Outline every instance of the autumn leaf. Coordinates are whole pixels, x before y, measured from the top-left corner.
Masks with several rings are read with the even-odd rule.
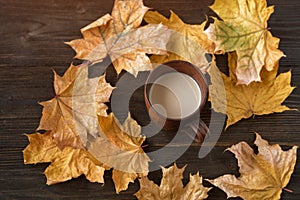
[[[134,183],[135,180],[139,177],[147,176],[147,174],[129,173],[122,171],[118,171],[120,170],[113,169],[112,172],[112,179],[114,183],[116,192],[118,194],[122,191],[124,191],[128,189],[129,183]]]
[[[79,67],[71,65],[62,78],[55,73],[55,79],[54,83],[55,87],[56,97],[49,101],[42,103],[44,107],[41,123],[39,129],[50,130],[44,134],[35,134],[27,135],[30,141],[30,143],[24,151],[24,162],[27,164],[33,164],[45,162],[51,163],[45,171],[47,178],[47,184],[53,184],[66,181],[84,174],[89,181],[94,182],[104,183],[103,177],[104,171],[113,168],[113,179],[117,193],[128,188],[128,184],[138,178],[148,174],[148,166],[149,158],[140,147],[146,138],[141,136],[141,127],[129,116],[122,126],[113,114],[107,115],[106,110],[107,108],[104,103],[108,101],[113,89],[105,80],[105,75],[97,78],[88,78],[88,65],[82,65]]]
[[[183,200],[181,199],[197,200],[206,199],[208,196],[208,192],[211,188],[207,188],[202,185],[202,178],[198,173],[194,175],[190,175],[190,182],[184,187],[182,183],[183,174],[185,167],[180,169],[175,165],[167,169],[162,168],[163,174],[163,178],[162,178],[160,186],[156,185],[153,181],[151,181],[146,177],[140,178],[140,190],[134,195],[140,200],[162,200],[160,199],[169,200]]]
[[[244,118],[246,119],[254,115],[265,115],[273,113],[278,113],[291,109],[286,106],[281,105],[287,97],[291,94],[294,89],[290,84],[291,82],[291,72],[282,73],[276,77],[278,65],[273,71],[269,72],[264,68],[261,73],[262,82],[253,82],[247,86],[248,85],[236,85],[237,79],[234,72],[237,67],[237,57],[235,53],[231,53],[228,60],[229,64],[230,76],[228,77],[224,74],[220,72],[215,64],[212,65],[209,71],[211,78],[212,85],[209,86],[210,100],[212,103],[212,108],[217,112],[225,113],[228,117],[226,128]],[[223,93],[225,89],[225,96]]]
[[[47,178],[47,184],[49,185],[70,180],[73,178],[76,178],[84,174],[89,181],[92,182],[104,183],[103,177],[105,169],[100,162],[95,160],[86,150],[82,149],[76,149],[71,147],[67,147],[61,150],[58,146],[53,133],[51,132],[47,132],[44,134],[37,133],[27,135],[30,143],[23,152],[24,158],[24,164],[51,163],[44,172]]]
[[[238,58],[238,64],[235,72],[238,80],[238,84],[248,84],[254,81],[261,81],[260,73],[263,67],[269,71],[276,69],[277,63],[284,54],[278,49],[279,43],[279,39],[272,36],[267,25],[267,22],[270,16],[274,11],[274,6],[267,7],[267,2],[264,0],[215,0],[214,4],[210,7],[223,21],[214,18],[215,22],[209,26],[209,28],[205,31],[210,39],[216,43],[216,47],[215,51],[229,52],[236,51]]]
[[[24,163],[26,164],[30,164],[45,163],[52,162],[57,154],[61,151],[60,150],[57,146],[57,143],[53,140],[53,135],[50,131],[43,134],[38,133],[34,134],[28,134],[26,135],[30,143],[23,152],[24,156]]]
[[[287,151],[282,151],[279,145],[269,145],[267,141],[262,139],[258,133],[256,136],[255,144],[258,148],[258,154],[255,154],[252,148],[246,143],[242,142],[229,148],[228,150],[235,154],[235,155],[238,160],[238,164],[240,168],[240,175],[238,178],[233,175],[225,175],[213,180],[208,180],[209,182],[225,191],[229,198],[232,197],[241,197],[246,200],[269,199],[276,200],[274,199],[279,199],[283,188],[287,185],[294,170],[294,167],[296,163],[297,153],[297,147],[294,146],[293,148]]]
[[[144,14],[147,12],[148,8],[144,6],[142,0],[115,0],[114,8],[111,15],[107,14],[81,30],[83,37],[83,39],[74,40],[68,43],[77,53],[76,58],[93,62],[101,62],[109,55],[118,74],[120,74],[123,69],[137,76],[138,72],[141,71],[151,70],[152,68],[151,62],[146,54],[166,54],[166,44],[170,35],[170,31],[164,26],[160,24],[156,25],[149,25],[142,27],[140,27]]]
[[[185,24],[175,13],[171,11],[171,15],[169,19],[168,19],[156,11],[148,11],[144,18],[147,23],[152,24],[159,24],[161,23],[166,26],[172,30],[172,34],[169,40],[167,45],[168,55],[153,55],[150,62],[160,64],[172,60],[184,60],[194,64],[199,67],[201,71],[205,73],[208,67],[208,62],[205,56],[206,52],[212,53],[215,48],[215,44],[209,40],[207,35],[203,32],[206,25],[207,21],[204,22],[200,25],[195,25]]]
[[[88,65],[75,66],[71,65],[62,78],[54,72],[54,86],[56,95],[52,100],[40,103],[43,107],[43,113],[38,130],[45,130],[53,132],[53,136],[56,140],[60,148],[62,149],[67,146],[82,149],[86,144],[88,135],[96,136],[99,132],[99,127],[97,117],[97,115],[107,115],[106,112],[107,107],[104,103],[109,101],[110,96],[113,89],[105,80],[105,75],[97,78],[88,78]]]
[[[128,188],[128,184],[133,181],[138,177],[146,176],[148,173],[148,163],[150,160],[141,147],[144,142],[146,138],[141,135],[141,128],[136,121],[132,119],[130,115],[128,117],[122,126],[112,113],[108,116],[99,116],[99,123],[101,130],[100,136],[94,140],[90,142],[87,150],[98,160],[102,163],[113,168],[113,179],[117,193]]]

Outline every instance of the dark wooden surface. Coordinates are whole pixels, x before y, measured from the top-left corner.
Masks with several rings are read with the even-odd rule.
[[[83,177],[64,183],[58,184],[50,187],[45,185],[46,180],[42,173],[47,164],[39,164],[35,166],[27,166],[23,165],[22,151],[28,142],[23,133],[29,133],[34,132],[38,125],[42,108],[36,103],[53,97],[53,75],[51,69],[53,68],[62,74],[71,62],[74,52],[62,42],[81,37],[79,29],[101,16],[111,11],[113,4],[112,0],[92,0],[88,1],[78,0],[50,0],[46,1],[32,0],[0,0],[0,95],[0,200],[21,199],[119,199],[136,199],[133,195],[138,189],[138,183],[130,184],[129,189],[119,195],[115,195],[110,171],[105,174],[106,185],[102,186],[90,183]],[[254,132],[258,132],[266,139],[273,143],[279,143],[286,149],[300,144],[300,113],[296,111],[290,111],[266,116],[258,116],[240,122],[223,133],[219,141],[210,154],[202,159],[197,158],[199,146],[193,145],[177,160],[178,166],[188,165],[184,178],[184,183],[188,182],[188,174],[200,171],[204,178],[214,178],[226,173],[238,174],[237,162],[232,154],[228,152],[222,153],[225,149],[233,144],[243,141],[253,144]],[[276,6],[275,14],[271,17],[269,24],[273,34],[281,38],[280,47],[288,57],[282,59],[280,71],[284,72],[292,69],[292,84],[298,87],[285,102],[288,107],[300,109],[300,4],[299,0],[269,0],[268,3]],[[168,16],[170,9],[174,11],[188,23],[200,23],[205,19],[205,15],[213,14],[207,7],[213,0],[174,0],[170,1],[158,0],[144,0],[147,6],[154,8]],[[295,191],[291,194],[283,190],[282,199],[300,200],[300,165],[298,161],[295,171],[287,188]],[[131,110],[134,116],[141,124],[146,123],[145,110],[141,93],[137,92],[131,99]],[[163,133],[149,139],[148,151],[153,151],[162,147],[169,141],[172,135]],[[226,194],[215,187],[210,193],[209,199],[226,199]],[[158,183],[162,173],[158,171],[150,174],[150,178]],[[203,119],[209,121],[210,113],[208,104]],[[220,58],[221,66],[225,66],[224,58]],[[162,160],[170,155],[161,155]],[[111,74],[112,83],[114,81],[113,74]],[[147,76],[144,72],[141,76]],[[206,181],[205,185],[210,186]]]

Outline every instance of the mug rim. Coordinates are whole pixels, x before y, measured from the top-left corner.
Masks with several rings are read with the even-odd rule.
[[[151,115],[149,110],[153,110],[157,116],[158,115],[161,119],[172,121],[176,121],[176,122],[188,119],[195,115],[197,112],[201,112],[207,100],[208,92],[208,85],[206,80],[203,74],[198,67],[189,62],[181,60],[173,60],[161,64],[156,67],[153,71],[151,71],[147,78],[144,88],[144,97],[146,105],[149,115]],[[152,75],[158,72],[156,71],[160,71],[160,68],[164,66],[167,66],[173,69],[178,72],[185,74],[191,77],[197,84],[200,90],[201,96],[201,101],[198,107],[193,112],[188,115],[184,117],[174,118],[166,116],[163,115],[156,110],[155,109],[151,109],[153,106],[150,100],[149,94],[153,83],[149,83],[151,78],[154,76]],[[196,77],[195,77],[183,70],[182,72],[180,69],[182,66],[184,70],[188,67],[192,68],[194,73],[192,73],[198,76]],[[157,78],[155,78],[155,80],[165,74],[170,73],[171,72],[166,72],[161,74],[160,75],[159,73]],[[200,78],[199,80],[195,78]]]

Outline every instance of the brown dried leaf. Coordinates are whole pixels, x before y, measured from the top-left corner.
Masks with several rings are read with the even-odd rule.
[[[230,52],[235,51],[237,52],[238,60],[237,68],[235,71],[238,80],[237,84],[249,84],[254,81],[261,81],[260,73],[263,67],[269,71],[271,71],[275,69],[279,60],[284,54],[278,49],[279,43],[279,39],[272,36],[272,35],[268,30],[267,22],[270,16],[274,11],[274,6],[267,7],[267,2],[264,0],[215,0],[214,4],[210,7],[223,21],[214,18],[215,22],[205,31],[210,39],[214,41],[217,45],[215,51]]]
[[[226,128],[244,118],[246,119],[254,115],[267,115],[275,112],[279,113],[291,109],[286,106],[281,105],[287,97],[291,94],[294,89],[291,85],[291,72],[283,73],[276,77],[278,66],[278,64],[275,70],[269,72],[264,68],[261,73],[262,82],[253,82],[247,86],[248,85],[236,85],[237,79],[234,72],[237,66],[237,57],[235,53],[231,53],[229,56],[229,62],[230,76],[228,77],[224,74],[220,72],[216,65],[212,64],[209,73],[211,77],[212,85],[209,86],[210,96],[210,100],[212,103],[212,108],[217,112],[225,113],[228,117]],[[226,95],[222,92],[225,90]]]
[[[152,66],[146,53],[151,54],[162,54],[166,53],[166,44],[170,35],[170,33],[168,29],[162,25],[150,25],[139,28],[144,15],[147,12],[148,8],[144,6],[142,0],[115,0],[115,4],[111,16],[108,14],[99,19],[81,30],[83,37],[83,39],[74,40],[68,43],[77,53],[76,58],[87,60],[94,62],[102,62],[105,57],[109,55],[118,74],[120,74],[123,69],[137,76],[138,71],[152,70]]]
[[[93,141],[91,141],[88,150],[94,157],[102,163],[113,168],[113,179],[117,193],[128,188],[128,184],[133,181],[138,177],[146,176],[148,173],[148,163],[150,160],[141,147],[146,138],[141,136],[141,128],[136,121],[132,119],[130,114],[122,126],[112,113],[108,116],[99,116],[99,124],[101,128],[101,135]]]
[[[56,96],[52,100],[40,103],[44,107],[43,111],[43,115],[40,122],[39,130],[48,130],[53,132],[53,135],[57,142],[59,147],[62,149],[67,146],[78,148],[83,148],[87,141],[87,135],[89,134],[94,136],[99,133],[99,127],[97,119],[97,115],[106,115],[106,111],[107,107],[104,103],[109,101],[110,96],[113,89],[105,80],[105,75],[98,78],[88,78],[88,65],[75,66],[71,65],[64,75],[65,76],[61,77],[55,73],[54,76],[54,84]]]
[[[152,181],[151,181],[146,177],[140,178],[140,190],[134,195],[140,200],[162,200],[160,199],[169,200],[179,200],[183,199],[196,200],[206,199],[208,196],[208,192],[211,188],[207,188],[202,185],[202,178],[198,173],[195,175],[190,175],[190,182],[184,187],[182,183],[183,174],[185,167],[181,169],[177,168],[176,164],[168,169],[162,168],[163,174],[163,178],[162,178],[160,186],[158,186]]]
[[[294,147],[288,151],[282,151],[279,145],[269,145],[267,141],[262,139],[258,133],[256,136],[255,144],[258,148],[258,154],[255,154],[252,148],[246,143],[242,142],[229,148],[228,150],[235,154],[235,155],[238,160],[238,164],[240,168],[240,177],[237,178],[233,175],[225,175],[213,180],[208,180],[209,182],[225,191],[229,197],[241,197],[246,200],[269,199],[279,199],[283,188],[287,185],[294,170],[294,167],[296,163],[297,153],[297,147]]]
[[[172,60],[185,60],[192,63],[197,66],[205,73],[208,66],[208,62],[205,56],[205,52],[213,53],[215,48],[215,44],[207,38],[209,37],[204,33],[204,27],[206,26],[207,20],[200,25],[195,25],[185,24],[175,13],[171,11],[171,15],[169,19],[168,19],[159,13],[155,11],[148,11],[144,18],[147,23],[152,24],[162,24],[173,30],[172,34],[167,45],[168,55],[153,55],[151,58],[151,62],[160,64]]]
[[[59,148],[52,132],[47,132],[44,134],[39,133],[27,135],[30,143],[23,152],[24,156],[24,160],[25,164],[47,163],[51,161],[51,163],[44,172],[47,178],[47,184],[49,185],[61,182],[64,182],[73,178],[76,178],[84,174],[89,181],[92,182],[104,183],[103,177],[105,169],[102,164],[95,160],[86,150],[82,149],[75,149],[71,147],[67,147],[62,150]]]

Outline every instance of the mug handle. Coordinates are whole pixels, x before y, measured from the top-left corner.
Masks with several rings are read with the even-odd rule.
[[[193,138],[196,143],[198,143],[202,144],[205,138],[206,137],[210,135],[209,129],[205,123],[200,119],[201,120],[195,120],[187,124],[186,127],[192,129],[195,134],[195,136],[191,136],[186,130],[185,132],[188,136]]]

